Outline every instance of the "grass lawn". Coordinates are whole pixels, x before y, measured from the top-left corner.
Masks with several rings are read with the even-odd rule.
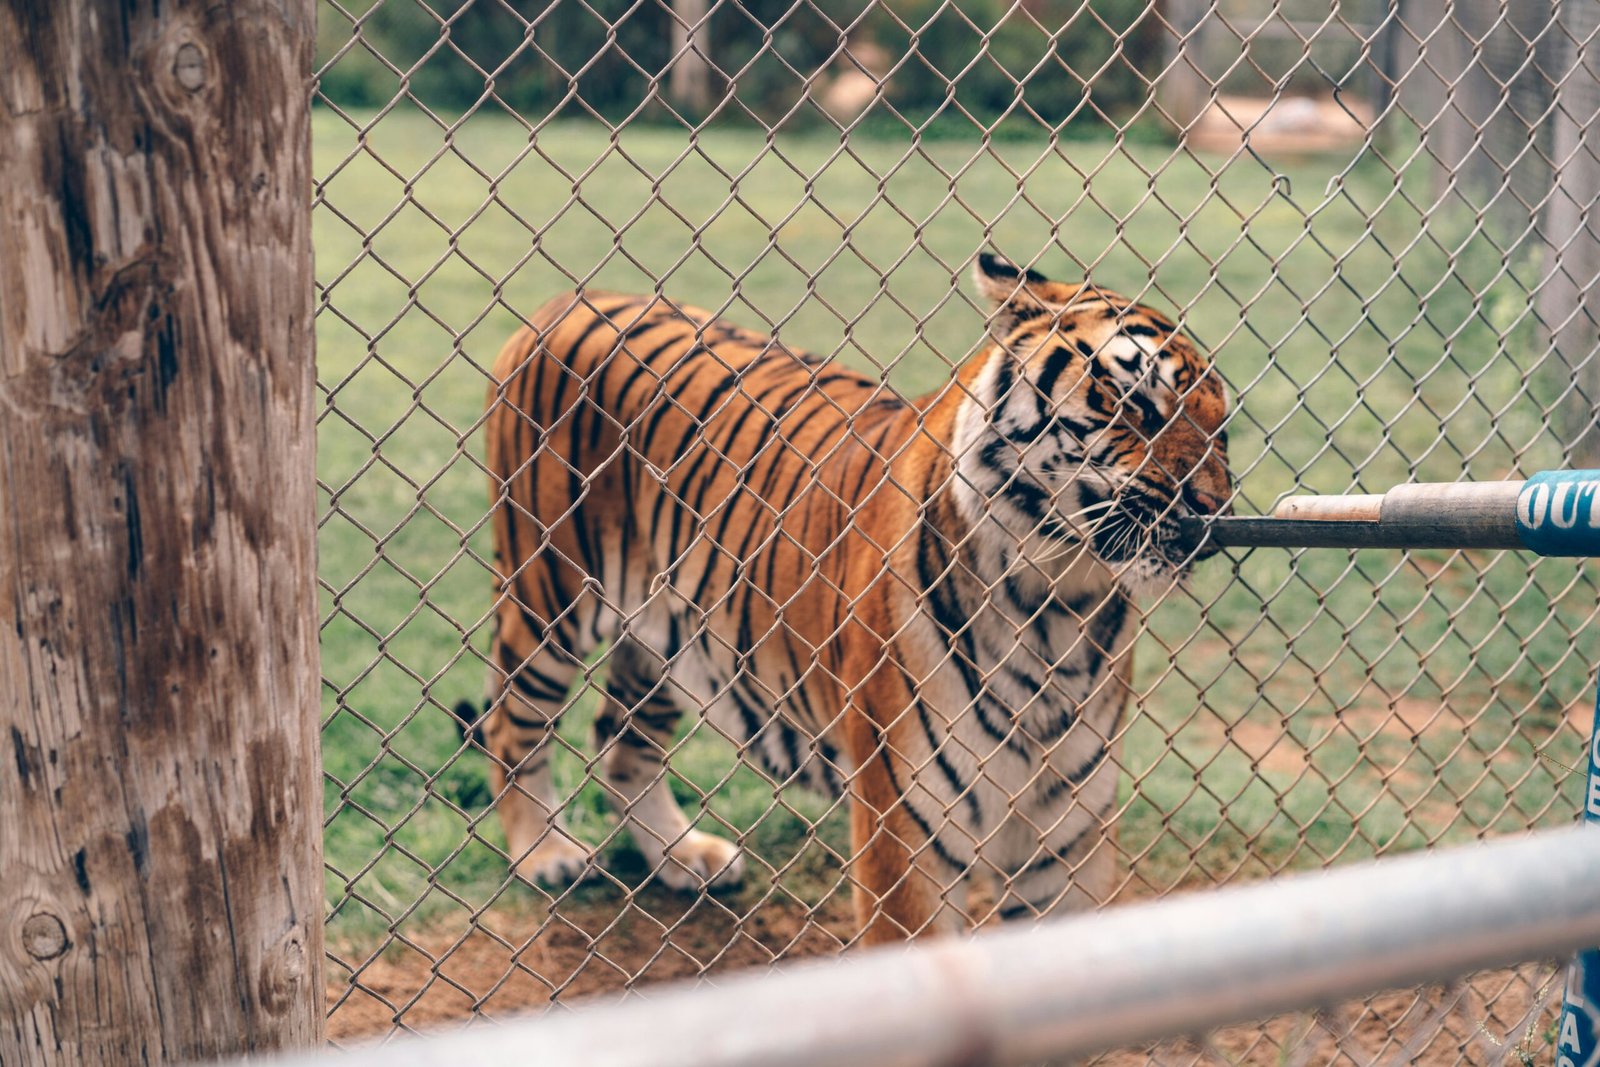
[[[983,334],[966,286],[967,263],[985,241],[1060,278],[1081,274],[1174,311],[1214,354],[1237,399],[1230,435],[1245,513],[1292,491],[1376,491],[1403,480],[1514,477],[1561,461],[1546,415],[1566,384],[1539,347],[1528,304],[1537,258],[1503,254],[1463,216],[1424,213],[1429,178],[1366,159],[1347,171],[1312,161],[1279,164],[1280,180],[1255,159],[1194,158],[1157,145],[850,141],[714,131],[691,143],[683,132],[556,123],[536,135],[508,118],[476,117],[448,135],[427,116],[396,111],[362,131],[326,109],[314,117],[316,171],[326,179],[316,213],[321,428],[323,635],[328,890],[336,941],[462,917],[488,905],[537,906],[535,890],[507,882],[482,759],[463,756],[445,706],[481,692],[490,586],[478,423],[491,359],[520,316],[574,282],[618,290],[660,289],[922,393],[943,383]],[[1509,553],[1254,552],[1216,561],[1150,612],[1140,660],[1141,711],[1126,735],[1122,838],[1140,894],[1567,820],[1579,809],[1580,763],[1596,643],[1594,571]],[[777,890],[812,903],[837,885],[845,819],[825,802],[730,769],[730,748],[700,731],[676,759],[681,794],[747,836],[756,867],[734,905]],[[576,754],[557,763],[579,835],[605,842],[615,825]],[[641,874],[632,846],[614,841],[606,863],[625,880]],[[569,739],[582,739],[591,693],[566,718]]]

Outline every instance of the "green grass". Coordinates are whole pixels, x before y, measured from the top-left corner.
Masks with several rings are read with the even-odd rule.
[[[967,262],[985,241],[1060,278],[1090,270],[1098,281],[1184,314],[1189,332],[1212,350],[1237,399],[1230,431],[1243,512],[1266,508],[1288,491],[1374,491],[1405,480],[1512,477],[1562,460],[1546,417],[1565,384],[1540,349],[1529,309],[1536,257],[1502,254],[1464,215],[1427,209],[1428,177],[1365,159],[1344,173],[1321,161],[1282,163],[1280,182],[1256,160],[1197,159],[1154,145],[936,142],[764,138],[748,131],[680,132],[556,123],[535,136],[509,118],[475,117],[448,135],[426,116],[396,111],[362,132],[327,110],[315,115],[316,171],[327,178],[316,213],[319,367],[326,400],[319,441],[326,519],[322,532],[329,893],[335,938],[439,919],[492,901],[532,907],[534,891],[507,883],[482,760],[462,757],[445,705],[480,692],[489,592],[478,420],[492,356],[522,315],[571,284],[666,292],[886,378],[908,394],[937,388],[982,336],[981,316],[966,294]],[[1576,766],[1583,744],[1567,713],[1589,685],[1596,586],[1592,570],[1505,553],[1254,552],[1212,565],[1151,612],[1138,673],[1142,710],[1127,734],[1123,837],[1141,884],[1156,890],[1569,819],[1580,785],[1535,752]],[[674,763],[681,795],[748,836],[752,853],[784,872],[783,889],[811,902],[834,885],[846,833],[837,808],[732,768],[728,746],[697,734]],[[608,841],[614,825],[576,754],[557,764],[579,834]],[[637,855],[616,841],[606,862],[625,878],[639,875]],[[564,732],[578,747],[593,699],[580,694]],[[742,899],[757,901],[771,883],[759,869]]]

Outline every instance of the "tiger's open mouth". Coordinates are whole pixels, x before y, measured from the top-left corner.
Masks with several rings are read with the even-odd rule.
[[[1129,495],[1119,499],[1089,526],[1087,540],[1095,556],[1111,570],[1123,584],[1137,587],[1144,592],[1150,584],[1187,579],[1196,563],[1216,555],[1221,549],[1207,538],[1202,516],[1179,502]]]

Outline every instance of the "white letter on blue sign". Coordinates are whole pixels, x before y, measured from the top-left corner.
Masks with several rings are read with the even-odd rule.
[[[1547,502],[1547,487],[1543,485],[1531,485],[1523,490],[1518,504],[1524,514],[1524,524],[1531,528],[1536,528],[1542,523]]]
[[[1578,496],[1572,483],[1564,482],[1557,485],[1554,489],[1550,507],[1550,520],[1557,529],[1570,529],[1575,525],[1578,517]]]

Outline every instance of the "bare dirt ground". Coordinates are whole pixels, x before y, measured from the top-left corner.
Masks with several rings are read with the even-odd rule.
[[[792,901],[771,899],[745,906],[647,888],[632,899],[564,905],[546,915],[512,909],[492,913],[467,936],[441,930],[392,945],[363,966],[366,953],[333,951],[356,970],[329,967],[329,1036],[336,1041],[383,1035],[399,1026],[417,1029],[463,1020],[475,1013],[496,1019],[543,1009],[556,998],[564,1002],[667,980],[712,975],[789,960],[837,954],[851,934],[852,922],[847,896],[835,896],[813,912]]]
[[[449,1028],[477,1015],[498,1019],[544,1010],[556,998],[567,1004],[628,988],[772,965],[776,961],[838,954],[854,927],[847,900],[840,894],[812,911],[787,898],[737,905],[646,890],[629,901],[594,901],[558,909],[553,915],[508,911],[491,913],[469,936],[431,933],[397,943],[362,965],[367,956],[335,950],[357,973],[330,967],[330,1038],[342,1044],[401,1031]],[[1318,1065],[1421,1064],[1430,1067],[1464,1064],[1515,1065],[1552,1062],[1548,1042],[1561,986],[1551,963],[1481,974],[1457,985],[1386,994],[1321,1011],[1281,1017],[1260,1025],[1234,1027],[1200,1038],[1110,1054],[1094,1062],[1112,1067],[1142,1065]]]

